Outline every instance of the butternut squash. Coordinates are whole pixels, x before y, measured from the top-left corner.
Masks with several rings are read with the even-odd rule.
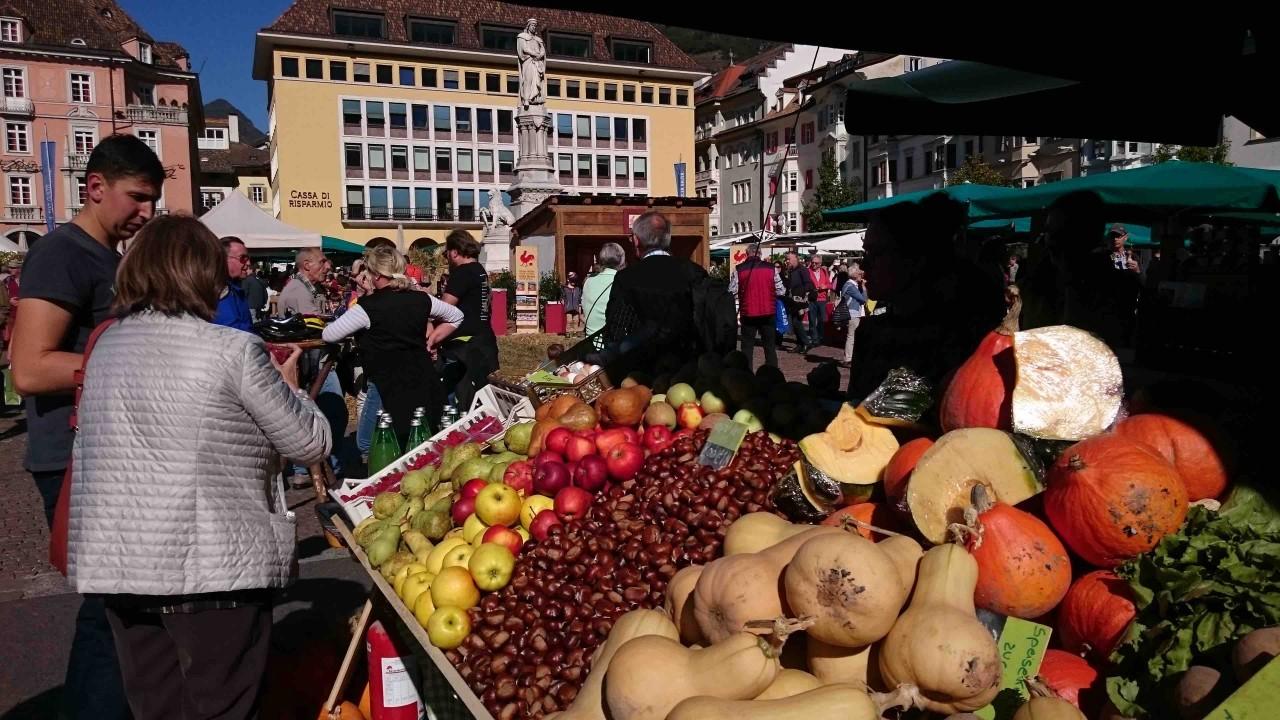
[[[779,699],[796,695],[815,689],[824,685],[820,680],[810,673],[795,669],[783,668],[772,684],[763,692],[754,699],[757,700],[768,700]]]
[[[935,546],[925,553],[920,563],[914,594],[908,608],[899,618],[881,644],[878,664],[884,681],[890,688],[905,684],[915,685],[919,692],[919,704],[923,709],[942,714],[975,710],[989,704],[998,692],[1001,665],[994,639],[977,618],[973,599],[978,575],[978,564],[964,548],[951,544]]]
[[[745,701],[734,701],[705,696],[692,697],[679,703],[668,716],[666,720],[880,720],[880,708],[862,689],[852,685],[829,685],[781,699]]]
[[[605,720],[606,716],[602,688],[605,676],[613,658],[621,646],[634,638],[649,636],[674,640],[678,639],[678,629],[665,614],[656,610],[639,609],[624,614],[618,618],[605,641],[596,652],[593,658],[588,675],[572,704],[564,712],[554,715],[559,720]]]
[[[905,593],[909,596],[914,586],[919,564],[924,552],[919,543],[910,537],[903,535],[895,535],[884,539],[877,543],[878,549],[887,554],[898,570]]]
[[[806,647],[807,661],[810,672],[825,685],[836,684],[851,684],[859,687],[870,688],[872,683],[869,673],[872,668],[871,658],[873,645],[854,648],[843,647],[829,644],[810,636],[807,640]]]
[[[813,528],[809,525],[792,523],[783,518],[768,512],[756,512],[744,515],[730,525],[726,532],[723,544],[723,552],[725,556],[758,552],[800,533]]]
[[[704,644],[706,639],[698,625],[693,608],[693,590],[705,566],[699,565],[691,565],[680,570],[671,579],[668,584],[664,602],[664,608],[679,631],[679,638],[685,645]]]
[[[1013,720],[1086,720],[1085,716],[1074,706],[1069,702],[1057,697],[1032,697],[1029,701],[1022,705],[1013,716]]]
[[[861,647],[879,640],[889,632],[908,597],[899,568],[893,559],[876,544],[854,533],[842,531],[809,539],[798,549],[785,571],[784,583],[787,602],[792,612],[799,616],[814,618],[814,623],[807,631],[808,636],[829,644],[845,647]]]
[[[783,540],[759,552],[729,556],[715,560],[705,566],[695,585],[694,594],[694,615],[704,637],[712,643],[718,643],[743,629],[747,622],[784,615],[786,610],[780,587],[782,574],[795,553],[807,540],[825,535],[845,535],[844,531],[828,527],[810,527],[806,531]]]
[[[604,692],[610,720],[664,720],[674,707],[687,698],[705,695],[727,700],[746,700],[756,697],[771,685],[780,671],[778,660],[779,648],[768,639],[748,632],[739,632],[705,649],[689,650],[672,639],[653,635],[635,638],[622,645],[613,657],[605,675]]]

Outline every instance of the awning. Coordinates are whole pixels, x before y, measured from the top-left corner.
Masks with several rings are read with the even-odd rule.
[[[330,251],[343,252],[355,254],[363,254],[365,247],[361,245],[330,236],[322,236],[321,243],[322,250]]]
[[[865,230],[859,230],[818,241],[814,245],[819,252],[862,252]]]
[[[233,236],[239,238],[250,250],[269,249],[286,249],[322,246],[322,235],[318,233],[298,229],[271,216],[239,192],[231,192],[216,206],[201,216],[200,221],[219,237]]]
[[[828,220],[845,222],[866,220],[875,213],[886,208],[904,203],[919,203],[928,198],[937,195],[942,195],[958,202],[969,204],[970,218],[981,217],[981,213],[975,215],[974,201],[1003,197],[1020,193],[1018,189],[975,184],[963,183],[939,189],[925,190],[872,200],[824,212],[823,217]]]

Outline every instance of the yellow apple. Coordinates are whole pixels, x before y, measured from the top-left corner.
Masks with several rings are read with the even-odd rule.
[[[466,566],[455,566],[445,568],[439,573],[431,584],[430,590],[432,601],[437,608],[452,606],[465,610],[475,606],[479,601],[480,594]]]
[[[461,545],[467,544],[464,539],[460,537],[455,537],[441,540],[432,550],[429,555],[425,564],[427,571],[437,575],[442,568],[445,557],[449,551]]]
[[[487,525],[500,525],[509,526],[513,524],[519,519],[522,507],[521,496],[515,488],[501,483],[492,483],[483,488],[475,498],[476,508],[476,515]]]
[[[456,527],[448,531],[445,535],[443,539],[448,539],[456,537],[462,539],[464,531],[462,527]]]
[[[415,602],[411,607],[413,611],[415,618],[423,628],[426,628],[430,617],[436,609],[429,591],[420,594]]]
[[[472,513],[466,520],[463,526],[462,538],[469,544],[475,543],[476,539],[481,536],[488,527],[479,517],[478,514]]]
[[[520,522],[523,529],[529,530],[535,515],[545,510],[553,509],[555,501],[551,498],[543,495],[532,495],[525,500],[520,511]]]
[[[457,607],[445,606],[436,609],[429,618],[426,627],[430,641],[438,648],[447,650],[456,648],[467,638],[471,630],[470,620],[466,611]]]
[[[469,570],[478,588],[485,591],[495,591],[505,587],[510,580],[515,564],[515,557],[507,547],[494,543],[484,543],[473,552],[468,565]]]
[[[408,608],[413,608],[416,601],[422,593],[428,591],[435,576],[424,571],[411,576],[403,582],[401,598]]]
[[[513,529],[522,537],[523,542],[528,543],[531,538],[530,532],[522,526],[519,526]]]
[[[464,543],[454,548],[447,553],[441,567],[443,568],[458,566],[466,568],[475,549],[475,546]]]

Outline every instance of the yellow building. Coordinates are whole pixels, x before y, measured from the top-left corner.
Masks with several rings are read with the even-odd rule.
[[[253,77],[269,82],[270,179],[276,217],[292,225],[360,243],[382,236],[408,244],[421,237],[438,241],[458,226],[480,234],[479,212],[495,188],[502,193],[516,179],[518,76],[514,40],[529,16],[536,17],[547,48],[547,107],[551,117],[550,151],[554,154],[559,180],[568,193],[677,196],[676,164],[693,160],[693,85],[707,74],[651,24],[628,19],[478,0],[462,3],[437,0],[364,1],[296,0],[275,23],[257,34]]]

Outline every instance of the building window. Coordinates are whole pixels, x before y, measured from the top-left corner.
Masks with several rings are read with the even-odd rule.
[[[385,126],[384,105],[382,102],[366,101],[366,105],[367,127],[371,130],[377,128],[380,134]]]
[[[349,170],[354,170],[361,171],[363,168],[363,154],[361,145],[357,144],[349,143],[344,145],[345,168]]]
[[[510,150],[499,150],[498,155],[498,168],[500,173],[507,174],[514,173],[514,151]]]
[[[299,77],[299,67],[298,58],[292,57],[281,57],[281,75],[284,77],[295,78]]]
[[[18,43],[22,42],[22,21],[14,18],[5,18],[0,20],[0,42],[11,43]]]
[[[392,187],[391,215],[396,219],[409,219],[412,217],[410,205],[410,189],[406,187]]]
[[[580,97],[580,82],[575,80],[570,80],[566,82],[566,97],[576,99]]]
[[[478,132],[484,134],[493,134],[493,128],[492,109],[476,109],[477,129]]]
[[[609,140],[611,136],[611,121],[609,117],[605,116],[596,116],[595,121],[595,125],[596,139],[603,140]]]
[[[407,146],[391,146],[391,169],[394,171],[408,171],[408,150]]]
[[[506,75],[505,78],[506,90],[507,94],[517,95],[519,91],[519,80],[518,76],[512,75]]]
[[[429,173],[431,172],[430,148],[424,147],[414,147],[414,172]]]
[[[911,155],[907,155],[903,157],[904,163],[904,179],[909,180],[914,177],[914,157]]]
[[[547,78],[547,93],[548,97],[561,97],[561,83],[559,79],[551,78]]]
[[[420,132],[425,136],[429,129],[428,124],[428,106],[415,104],[411,108],[413,130],[416,136]]]
[[[591,120],[590,116],[580,115],[576,119],[576,136],[580,139],[590,139],[591,135]]]
[[[32,185],[31,178],[23,176],[14,176],[9,178],[9,204],[15,206],[29,206],[33,205],[32,194]]]
[[[788,232],[799,232],[799,217],[797,212],[792,211],[787,213],[787,224]]]
[[[629,180],[629,162],[627,157],[616,157],[614,160],[614,177],[616,181],[622,182]]]
[[[641,103],[648,104],[654,104],[654,88],[650,86],[641,86]]]
[[[634,176],[636,180],[642,182],[647,179],[647,159],[643,157],[635,157],[633,161]]]
[[[688,106],[689,102],[689,95],[687,90],[681,89],[676,90],[676,104],[679,106]]]
[[[793,192],[797,191],[798,187],[798,173],[793,171],[787,174],[787,187],[788,191]]]
[[[334,34],[343,36],[373,38],[380,39],[384,37],[383,17],[377,14],[335,10],[333,14]]]
[[[595,169],[598,182],[602,182],[606,181],[610,178],[611,158],[605,155],[598,155],[596,158],[596,165]]]
[[[494,171],[494,159],[492,150],[477,150],[477,168],[482,175],[492,175]]]
[[[346,191],[347,217],[350,219],[361,219],[365,216],[364,209],[364,187],[358,187],[348,186]]]
[[[591,36],[553,32],[548,34],[548,53],[554,55],[585,58],[590,56]]]
[[[96,131],[91,129],[74,129],[72,139],[74,152],[79,155],[86,155],[90,154],[97,141],[96,135]]]
[[[1128,142],[1128,153],[1139,153],[1139,143],[1135,142]]]
[[[577,155],[577,177],[581,184],[592,184],[592,179],[591,173],[592,171],[591,155]]]
[[[632,140],[639,143],[647,142],[647,123],[646,119],[636,118],[632,120]]]
[[[498,110],[497,119],[497,130],[500,135],[513,133],[513,114],[511,110]]]
[[[208,210],[214,208],[223,201],[224,195],[223,191],[209,190],[201,190],[201,205],[203,209]]]
[[[634,103],[636,100],[636,86],[632,85],[623,85],[623,102],[628,103]]]
[[[368,167],[371,172],[385,172],[386,168],[386,155],[385,146],[379,145],[370,145],[368,148]]]
[[[658,103],[661,105],[670,105],[672,98],[672,92],[671,88],[663,87],[658,90]]]
[[[778,148],[778,133],[774,131],[766,134],[766,145],[765,152],[769,154],[776,153]]]
[[[925,175],[932,173],[934,170],[934,152],[931,150],[926,150],[924,154],[924,165],[921,172]]]
[[[917,57],[907,57],[907,72],[912,72],[920,70],[923,66],[923,58]]]
[[[265,204],[265,186],[261,185],[251,185],[249,188],[249,198],[255,203],[260,205]]]
[[[437,148],[435,152],[436,158],[435,169],[438,174],[443,173],[446,177],[450,177],[452,172],[452,151],[447,148]]]
[[[323,60],[309,58],[305,60],[305,76],[309,79],[323,79]]]
[[[353,64],[353,80],[358,83],[369,83],[371,79],[370,76],[370,68],[368,63],[357,62]]]
[[[398,67],[398,75],[399,85],[408,87],[412,87],[416,85],[416,71],[414,67],[404,66]]]
[[[606,83],[604,87],[604,100],[609,101],[617,101],[618,97],[618,86],[614,83]]]
[[[459,89],[459,73],[455,70],[444,70],[444,89],[448,89],[455,90]]]
[[[485,90],[489,93],[501,93],[501,76],[496,74],[488,73],[485,76]]]
[[[414,188],[414,217],[417,219],[431,219],[432,215],[432,211],[431,192],[429,188]]]
[[[76,103],[92,103],[92,76],[88,73],[74,72],[70,74],[70,92],[71,102]]]
[[[617,117],[619,118],[614,118],[614,133],[615,139],[626,143],[629,139],[628,130],[628,122],[627,118]]]
[[[587,82],[585,90],[585,99],[592,100],[599,100],[599,83],[595,82]]]
[[[456,40],[456,23],[444,21],[410,19],[408,23],[410,40],[415,43],[454,44]]]
[[[784,128],[784,144],[791,145],[795,143],[795,128],[791,126]]]
[[[4,68],[2,72],[3,80],[3,89],[4,97],[11,98],[20,98],[25,97],[25,68]]]
[[[140,42],[138,47],[139,51],[139,61],[145,64],[152,64],[153,60],[152,47],[149,43]]]
[[[464,72],[464,88],[468,91],[478,92],[480,89],[480,74],[477,72]]]
[[[482,46],[487,49],[503,51],[514,51],[519,30],[509,27],[481,26],[481,33]]]
[[[347,72],[348,66],[345,61],[330,61],[329,70],[330,80],[334,81],[345,82],[347,79]]]
[[[160,152],[159,137],[159,132],[156,130],[137,130],[135,135],[151,148],[158,156]]]
[[[964,142],[964,153],[966,158],[974,156],[974,142],[971,140],[969,140]]]
[[[815,142],[815,129],[813,121],[802,125],[801,128],[801,144],[809,144]]]
[[[72,177],[72,193],[76,207],[82,207],[87,204],[87,181],[85,175],[76,175]]]
[[[573,115],[565,113],[558,113],[556,117],[557,121],[557,132],[560,138],[573,138]]]
[[[450,106],[435,105],[433,123],[435,131],[451,132]]]
[[[393,83],[393,79],[392,66],[379,64],[376,67],[376,82],[380,84],[385,84],[389,85]]]
[[[30,152],[30,138],[29,125],[25,123],[10,122],[6,124],[6,150],[10,153],[20,153],[24,154]]]
[[[614,60],[625,62],[652,63],[652,43],[614,39],[611,43],[611,51]]]
[[[471,108],[467,107],[459,107],[455,109],[455,124],[456,128],[459,133],[470,134],[472,129],[471,118]]]
[[[387,193],[387,188],[384,186],[372,186],[369,188],[370,196],[370,217],[373,219],[388,219],[389,215],[389,209]]]
[[[421,73],[421,83],[423,87],[436,88],[438,83],[438,79],[437,70],[434,68],[422,68]]]

